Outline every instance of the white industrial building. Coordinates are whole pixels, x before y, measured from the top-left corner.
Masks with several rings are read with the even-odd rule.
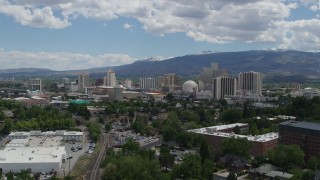
[[[65,162],[66,156],[66,151],[62,140],[75,140],[78,142],[83,142],[84,138],[84,133],[82,132],[59,130],[55,131],[51,131],[43,132],[39,131],[21,132],[12,132],[8,137],[9,141],[7,143],[5,148],[0,151],[0,170],[5,173],[10,171],[15,172],[19,172],[24,169],[25,170],[29,170],[34,173],[39,172],[48,172],[55,171],[59,172],[61,168],[63,162]]]
[[[41,172],[60,171],[61,166],[64,158],[65,160],[66,154],[65,147],[6,147],[5,149],[0,151],[0,168],[4,173],[8,173],[9,171],[14,172],[19,172],[23,169],[29,170],[32,172]]]

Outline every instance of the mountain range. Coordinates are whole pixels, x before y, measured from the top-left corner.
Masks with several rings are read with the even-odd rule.
[[[0,76],[9,76],[26,75],[31,76],[54,75],[75,75],[81,72],[87,72],[96,76],[104,76],[106,70],[111,68],[115,71],[117,76],[121,77],[137,76],[135,77],[156,76],[168,73],[175,73],[182,76],[198,75],[203,67],[209,67],[211,63],[218,63],[221,69],[227,69],[230,75],[236,75],[240,72],[249,71],[257,71],[262,73],[267,76],[273,75],[296,76],[301,76],[316,79],[320,78],[320,52],[307,52],[286,50],[282,51],[279,50],[275,51],[253,50],[255,51],[229,52],[207,52],[199,54],[194,54],[171,58],[164,60],[157,60],[153,58],[137,61],[131,64],[111,67],[101,67],[83,70],[59,71],[55,71],[48,69],[29,68],[15,69],[0,70]]]

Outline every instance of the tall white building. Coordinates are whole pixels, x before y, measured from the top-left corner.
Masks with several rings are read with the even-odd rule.
[[[116,85],[116,79],[115,72],[113,70],[109,69],[107,72],[105,77],[104,78],[104,86],[108,86],[115,87]]]
[[[156,78],[152,78],[148,77],[150,78],[140,78],[140,89],[145,90],[154,90],[158,88],[158,83]]]
[[[263,76],[262,73],[258,72],[251,71],[247,72],[243,72],[239,73],[239,89],[242,94],[252,95],[261,96],[262,94],[262,80]]]
[[[30,79],[29,82],[29,86],[30,90],[36,91],[34,90],[42,91],[43,87],[42,83],[42,79],[38,78],[34,78],[36,79]]]
[[[226,97],[224,96],[231,96],[236,95],[237,87],[237,78],[233,77],[218,77],[213,79],[213,83],[212,88],[213,98],[218,99],[222,99]]]
[[[126,79],[125,82],[125,87],[128,89],[132,89],[132,81],[128,79]]]
[[[83,74],[79,74],[78,77],[78,92],[84,93],[85,88],[83,87],[88,87],[89,85],[89,74],[85,73],[81,73]]]

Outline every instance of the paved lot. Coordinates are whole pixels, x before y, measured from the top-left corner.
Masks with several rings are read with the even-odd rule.
[[[74,144],[66,143],[64,144],[66,149],[67,154],[71,154],[72,156],[72,158],[70,159],[66,159],[66,162],[62,164],[60,175],[63,175],[64,172],[67,176],[69,172],[69,167],[71,171],[77,161],[82,155],[86,154],[86,152],[89,148],[89,143],[81,143],[77,142]],[[82,149],[75,152],[71,151],[71,147],[74,145],[82,145],[83,148]]]

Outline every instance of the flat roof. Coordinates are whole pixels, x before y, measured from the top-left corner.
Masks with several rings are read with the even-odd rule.
[[[8,135],[11,136],[19,136],[23,135],[30,136],[30,132],[12,132]]]
[[[6,147],[24,147],[27,143],[29,140],[30,139],[15,139],[11,140],[7,145],[6,143]]]
[[[61,162],[62,156],[66,154],[65,147],[17,147],[19,148],[12,147],[8,147],[3,150],[0,150],[0,164],[9,163],[29,163],[50,162]]]
[[[300,122],[299,121],[289,120],[290,121],[286,121],[279,124],[283,125],[290,126],[298,128],[302,128],[312,130],[320,131],[320,124],[318,123],[308,122],[304,121]]]
[[[232,128],[239,126],[247,125],[248,124],[240,123],[237,123],[233,124],[219,126],[215,126],[202,128],[190,130],[187,131],[192,132],[200,134],[216,136],[225,137],[244,138],[248,139],[249,141],[258,142],[266,142],[271,140],[278,139],[279,135],[278,133],[274,133],[274,132],[261,135],[254,136],[250,135],[243,135],[231,133],[220,132],[220,130]]]
[[[65,136],[66,135],[83,135],[84,133],[83,132],[75,131],[67,131],[66,133],[65,131],[63,135]]]
[[[190,130],[189,131],[197,133],[204,133],[208,131],[208,130],[217,131],[222,131],[220,130],[235,128],[233,127],[240,126],[238,127],[249,125],[245,123],[233,123],[235,124],[221,125],[213,126],[202,128]]]

